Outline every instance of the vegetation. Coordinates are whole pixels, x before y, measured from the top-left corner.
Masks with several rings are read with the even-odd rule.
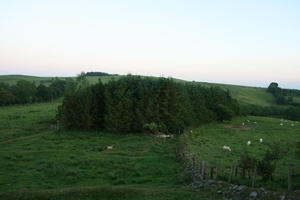
[[[217,87],[221,88],[226,91],[228,90],[232,96],[234,98],[238,100],[240,104],[245,105],[254,105],[264,107],[268,107],[274,105],[276,105],[276,101],[273,95],[267,91],[267,88],[255,87],[241,86],[237,85],[221,84],[201,82],[191,82],[195,84],[199,84],[204,87]],[[53,81],[53,77],[39,77],[19,75],[0,75],[0,82],[6,83],[10,85],[16,84],[17,80],[27,80],[33,82],[37,85],[41,83],[47,86]],[[90,84],[97,84],[100,78],[103,84],[108,82],[113,79],[116,80],[124,76],[117,76],[111,75],[109,76],[86,76],[86,77]],[[292,95],[294,102],[300,103],[300,99],[299,95],[294,94],[296,95]],[[174,81],[183,83],[187,81],[185,81],[178,79],[174,79]],[[289,89],[283,89],[285,93],[289,94],[291,93]],[[294,93],[299,93],[300,90],[291,90]],[[65,80],[65,77],[58,77],[58,79]],[[69,77],[75,80],[77,77]]]
[[[197,161],[206,160],[206,166],[218,166],[219,177],[227,181],[231,166],[239,166],[252,174],[253,168],[257,168],[257,187],[263,186],[275,190],[285,190],[287,186],[288,165],[293,163],[293,188],[300,188],[300,153],[299,122],[277,119],[283,117],[299,121],[300,110],[297,104],[298,91],[281,89],[274,83],[270,89],[227,85],[187,82],[174,79],[140,77],[136,76],[89,76],[82,74],[76,78],[39,79],[31,77],[25,80],[9,80],[0,84],[0,105],[11,105],[0,107],[0,161],[1,165],[0,178],[0,199],[165,199],[220,199],[215,190],[204,190],[200,192],[189,191],[189,181],[180,162],[176,159],[175,150],[181,140],[181,136],[165,139],[153,136],[157,133],[183,133],[184,129],[202,126],[192,131],[184,134],[187,138],[187,150],[197,157]],[[250,185],[250,180],[245,177],[233,177],[232,182],[239,184]],[[277,97],[272,94],[276,91],[283,95],[285,103],[279,104]],[[231,147],[232,151],[223,151],[224,144]],[[276,116],[277,118],[247,116],[247,115],[266,116]],[[246,142],[251,140],[251,145],[247,147]],[[58,98],[65,94],[64,99]],[[263,143],[258,141],[263,137]],[[246,117],[237,117],[238,114]]]
[[[103,76],[118,76],[118,74],[112,74],[101,72],[87,72],[86,71],[85,76],[100,76],[98,77]]]
[[[195,130],[188,135],[188,148],[190,152],[196,155],[198,160],[205,160],[208,166],[218,166],[223,173],[219,176],[223,176],[226,181],[232,166],[238,166],[253,171],[254,166],[258,164],[258,180],[257,187],[261,186],[276,190],[287,189],[288,165],[293,164],[294,168],[293,183],[295,184],[294,188],[300,188],[300,160],[299,153],[300,131],[300,122],[264,117],[238,117],[229,122],[214,124],[209,124]],[[238,177],[233,180],[235,183],[251,185],[251,180],[245,179]],[[232,151],[226,151],[222,149],[224,145],[229,146]],[[251,141],[251,145],[247,146],[247,141]],[[264,140],[261,144],[259,140],[261,138]],[[273,181],[269,180],[273,176]]]
[[[126,134],[111,134],[95,131],[86,132],[82,131],[56,131],[56,122],[53,120],[56,114],[56,109],[60,102],[21,105],[4,107],[0,107],[0,161],[1,165],[0,178],[0,199],[65,199],[129,199],[217,199],[221,198],[212,191],[194,192],[184,187],[187,183],[180,164],[175,157],[174,148],[177,144],[177,138],[165,140],[147,135]],[[113,149],[108,150],[107,146],[113,145]]]
[[[19,104],[39,102],[52,101],[64,95],[65,89],[66,81],[60,80],[61,79],[56,79],[51,82],[49,86],[46,86],[43,84],[36,86],[34,82],[32,82],[25,80],[18,80],[16,84],[15,85],[11,85],[4,83],[0,83],[0,106],[10,105],[15,104]]]
[[[143,78],[129,75],[115,81],[111,81],[104,85],[100,82],[97,84],[90,86],[84,76],[79,77],[74,87],[73,92],[67,94],[59,110],[58,117],[63,127],[67,129],[98,130],[106,130],[114,132],[120,132],[127,133],[132,132],[136,133],[147,132],[152,125],[151,132],[154,126],[157,132],[172,133],[182,133],[184,128],[190,126],[215,121],[229,120],[239,112],[238,107],[238,103],[231,97],[229,93],[217,88],[206,88],[198,85],[177,83],[171,79],[159,78],[161,79]]]

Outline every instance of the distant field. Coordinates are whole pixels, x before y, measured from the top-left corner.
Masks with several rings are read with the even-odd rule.
[[[219,199],[214,194],[208,191],[198,192],[193,192],[186,188],[186,181],[181,164],[176,160],[174,149],[178,139],[164,140],[147,135],[121,134],[109,134],[101,132],[83,132],[77,131],[55,132],[55,123],[54,119],[59,102],[51,103],[33,104],[16,106],[0,107],[0,161],[1,165],[0,174],[0,199],[110,199],[155,199],[159,200],[168,199]],[[113,150],[107,150],[107,146],[113,145]]]
[[[231,166],[236,165],[239,159],[241,153],[245,150],[249,151],[249,153],[257,158],[261,158],[263,154],[268,148],[267,144],[279,144],[287,153],[281,158],[277,164],[277,168],[275,172],[275,176],[276,186],[270,183],[266,184],[269,188],[281,186],[283,188],[287,187],[287,182],[288,164],[291,163],[295,165],[294,172],[295,172],[294,183],[296,188],[300,188],[300,162],[299,155],[296,154],[296,142],[300,143],[300,123],[292,121],[284,121],[282,126],[280,126],[280,119],[260,117],[239,117],[230,122],[221,124],[209,124],[195,130],[189,134],[188,141],[188,148],[191,153],[196,155],[199,160],[205,160],[208,166],[218,166],[225,170],[229,170]],[[222,150],[223,145],[230,146],[232,150],[231,152]],[[249,184],[249,181],[236,180],[243,184]],[[247,141],[251,141],[252,145],[248,146],[246,145]],[[263,143],[258,142],[260,138],[263,138]],[[245,126],[241,125],[245,122]],[[238,128],[231,128],[232,126]]]
[[[274,98],[271,94],[266,91],[266,88],[252,87],[234,85],[224,84],[204,83],[200,83],[206,86],[215,86],[220,87],[226,90],[229,90],[233,97],[240,101],[238,102],[249,104],[253,104],[263,106],[268,106],[274,103]]]
[[[3,82],[11,85],[16,84],[16,83],[18,80],[22,80],[33,81],[37,83],[40,83],[40,81],[45,81],[47,84],[47,81],[51,81],[51,79],[55,78],[53,77],[38,77],[34,76],[20,75],[0,75],[0,82]]]
[[[22,75],[0,75],[0,82],[3,82],[11,85],[16,84],[17,81],[19,80],[23,80],[32,81],[36,83],[37,84],[43,83],[46,85],[47,85],[52,81],[50,80],[57,78],[55,77],[41,77]],[[112,79],[116,79],[119,77],[117,76],[105,76],[97,77],[91,76],[86,78],[91,82],[91,84],[97,83],[99,79],[100,78],[103,83],[105,83]],[[75,79],[77,77],[56,77],[60,79],[71,78]]]
[[[293,97],[293,101],[297,103],[300,103],[300,97]]]

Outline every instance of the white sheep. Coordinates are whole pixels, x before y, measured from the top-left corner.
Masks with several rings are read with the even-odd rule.
[[[257,124],[257,122],[254,122],[254,124]]]
[[[245,123],[243,121],[242,125],[245,126]]]
[[[295,124],[291,124],[292,128],[294,125]]]
[[[248,141],[247,144],[249,147],[251,145],[251,141]]]
[[[113,146],[107,146],[108,151],[109,150],[112,150],[113,148]]]
[[[263,141],[263,139],[261,138],[259,140],[261,144]]]
[[[158,138],[173,138],[175,136],[171,135],[161,134],[156,136]]]
[[[283,123],[280,123],[280,126],[283,126]]]
[[[225,146],[224,144],[223,149],[224,150],[226,150],[231,152],[231,148],[229,146]]]

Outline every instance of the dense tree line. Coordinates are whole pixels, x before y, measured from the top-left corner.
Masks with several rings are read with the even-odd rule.
[[[29,103],[40,102],[50,101],[55,99],[64,95],[66,82],[65,80],[55,79],[48,85],[50,86],[46,86],[43,84],[39,84],[38,86],[33,82],[32,82],[25,80],[19,80],[15,85],[11,85],[4,83],[0,83],[0,106]]]
[[[249,105],[241,105],[240,108],[240,114],[243,115],[263,116],[273,117],[284,118],[292,120],[300,120],[300,107],[298,106],[290,106],[292,105],[285,106],[281,106],[275,105],[269,106]]]
[[[130,75],[117,80],[113,80],[104,85],[100,82],[89,87],[84,75],[81,75],[73,86],[66,95],[62,104],[59,109],[58,117],[63,128],[70,129],[79,129],[88,130],[92,129],[126,133],[133,132],[159,132],[178,133],[182,132],[185,127],[213,121],[218,121],[229,120],[240,111],[237,101],[231,98],[229,92],[218,88],[206,88],[194,83],[178,83],[171,79],[161,78],[144,78]]]
[[[103,72],[87,72],[86,71],[85,76],[118,76],[118,74],[111,74]]]
[[[268,92],[272,94],[275,99],[276,104],[270,107],[265,107],[257,106],[253,105],[244,107],[242,110],[244,110],[243,112],[251,115],[268,116],[272,116],[283,117],[292,120],[300,120],[300,104],[293,101],[293,97],[295,97],[299,95],[300,94],[300,90],[283,89],[279,87],[278,83],[274,82],[272,82],[267,89]]]
[[[284,105],[300,106],[300,104],[293,101],[293,97],[297,97],[300,96],[300,90],[283,89],[279,87],[278,83],[274,82],[272,82],[269,86],[267,90],[267,91],[273,95],[277,104]]]

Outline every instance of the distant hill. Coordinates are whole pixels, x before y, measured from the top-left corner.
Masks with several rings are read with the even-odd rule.
[[[73,78],[75,79],[77,77],[40,77],[36,76],[20,75],[0,75],[0,82],[2,82],[6,83],[10,85],[16,84],[18,80],[23,80],[32,81],[38,84],[42,83],[46,85],[50,84],[52,80],[56,78],[60,79]],[[114,78],[118,78],[118,75],[114,76],[115,75],[111,75],[107,76],[87,76],[87,78],[91,84],[97,83],[100,78],[102,82],[105,83]]]
[[[118,74],[111,74],[103,72],[86,72],[85,75],[88,76],[118,76]]]
[[[223,84],[212,83],[202,82],[191,82],[196,84],[200,84],[206,87],[211,87],[215,86],[223,88],[225,90],[229,90],[233,97],[237,99],[240,103],[245,104],[251,104],[263,106],[269,106],[275,103],[275,99],[271,94],[267,92],[267,88],[257,87],[252,87],[235,85]],[[42,77],[22,75],[0,75],[0,82],[4,82],[10,84],[15,84],[19,80],[23,79],[24,80],[33,81],[37,84],[43,83],[46,85],[50,83],[54,78],[65,79],[66,77]],[[112,79],[117,79],[123,76],[119,75],[113,74],[104,75],[108,73],[98,72],[87,72],[87,78],[91,84],[97,83],[100,79],[104,84]],[[293,97],[294,101],[300,103],[300,97]],[[184,82],[184,80],[174,79],[179,82]],[[101,73],[101,76],[96,76],[95,73]],[[67,77],[69,78],[75,78],[77,77]]]

